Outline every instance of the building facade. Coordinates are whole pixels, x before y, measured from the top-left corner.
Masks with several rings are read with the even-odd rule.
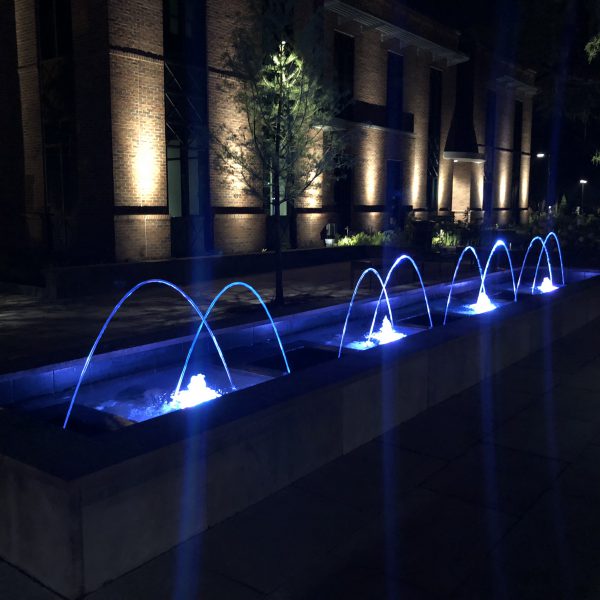
[[[0,208],[3,252],[51,256],[73,262],[140,260],[197,255],[212,251],[253,252],[268,247],[269,216],[263,201],[247,193],[242,181],[222,181],[208,135],[220,122],[243,126],[244,119],[221,84],[233,76],[223,67],[223,53],[244,13],[247,0],[11,0],[0,7],[0,31],[6,50],[1,57],[0,128],[3,133]],[[523,220],[528,206],[532,105],[534,73],[502,61],[475,45],[467,45],[458,32],[391,0],[317,0],[297,3],[297,22],[321,19],[324,74],[350,93],[353,102],[336,121],[337,128],[352,131],[353,169],[341,180],[327,179],[298,202],[293,215],[297,246],[321,245],[321,232],[329,222],[339,230],[381,230],[399,225],[409,209],[419,218],[482,218],[503,224]]]

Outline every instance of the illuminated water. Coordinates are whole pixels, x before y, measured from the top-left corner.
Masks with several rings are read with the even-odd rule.
[[[198,328],[189,350],[174,392],[175,398],[179,395],[183,380],[190,360],[204,325],[208,328],[207,319],[221,296],[233,287],[242,287],[248,290],[254,295],[265,312],[270,322],[279,346],[288,375],[291,372],[285,351],[276,326],[271,314],[262,298],[255,288],[244,282],[237,281],[229,284],[222,288],[220,292],[215,296],[208,308],[201,323]],[[232,388],[235,388],[232,382]]]
[[[381,328],[376,332],[371,335],[371,339],[375,340],[381,345],[390,343],[406,337],[406,334],[396,331],[386,315],[383,320]]]
[[[544,247],[548,248],[547,247],[550,240],[553,240],[557,248],[560,263],[561,273],[561,280],[563,287],[565,284],[564,268],[562,254],[560,243],[557,235],[552,231],[546,235],[543,241],[544,243]],[[532,289],[532,293],[535,286],[539,269],[541,262],[542,256],[541,251],[537,263],[534,278]],[[550,272],[550,276],[552,279],[551,270]]]
[[[378,300],[374,313],[368,336],[368,340],[373,336],[373,332],[377,317],[378,311],[383,295],[386,291],[391,276],[397,267],[399,267],[403,262],[407,261],[410,263],[418,277],[422,291],[426,308],[427,314],[429,318],[430,328],[433,328],[433,323],[428,298],[422,277],[419,268],[411,256],[406,255],[402,255],[397,258],[390,268],[383,283],[383,288]]]
[[[224,368],[231,386],[233,389],[233,384],[230,372],[220,347],[211,329],[205,321],[205,318],[196,303],[178,286],[168,281],[160,279],[150,279],[139,283],[126,292],[113,309],[104,323],[89,352],[78,380],[63,423],[63,429],[66,429],[71,413],[83,380],[99,343],[103,336],[108,326],[116,314],[127,299],[139,289],[150,284],[156,284],[168,287],[174,290],[182,296],[190,305],[195,311],[200,318],[203,325],[206,324],[207,330],[214,344]]]
[[[545,277],[542,282],[538,287],[537,289],[542,293],[549,293],[554,291],[558,289],[558,287],[554,285],[549,277]]]
[[[387,316],[385,316],[383,320],[381,328],[370,336],[366,335],[366,339],[361,341],[354,341],[346,345],[346,347],[356,350],[366,350],[374,347],[378,345],[383,345],[391,343],[407,337],[407,335],[395,329]]]
[[[383,294],[385,296],[390,322],[393,325],[393,317],[390,303],[386,288],[386,283],[382,280],[381,276],[377,270],[371,267],[369,267],[362,272],[354,288],[349,305],[344,324],[340,341],[338,353],[338,358],[341,356],[344,340],[346,334],[348,323],[355,299],[358,290],[364,278],[370,273],[374,275],[380,284],[382,289],[379,299],[380,301]],[[356,348],[357,349],[367,349],[366,347]],[[365,342],[357,342],[361,344]],[[369,348],[373,346],[370,344]]]
[[[496,309],[497,305],[493,303],[485,292],[480,291],[476,303],[472,304],[466,306],[467,309],[474,314],[480,314],[492,311]]]
[[[192,376],[187,388],[172,394],[170,405],[171,410],[176,410],[188,408],[207,402],[221,396],[220,392],[211,388],[206,384],[205,375],[200,373]]]
[[[479,257],[475,248],[471,246],[467,246],[461,253],[457,262],[454,272],[447,300],[446,305],[444,316],[443,325],[445,325],[447,320],[447,316],[450,305],[453,290],[455,282],[457,276],[463,259],[466,253],[469,252],[473,254],[475,258],[478,267],[481,284],[485,293],[483,273]]]
[[[531,241],[526,251],[520,271],[517,284],[517,291],[518,293],[527,259],[529,254],[534,244],[538,243],[541,244],[540,254],[533,280],[531,290],[533,294],[535,288],[535,284],[542,254],[545,254],[550,279],[550,283],[552,283],[552,271],[549,253],[547,248],[546,241],[539,236],[535,236]]]

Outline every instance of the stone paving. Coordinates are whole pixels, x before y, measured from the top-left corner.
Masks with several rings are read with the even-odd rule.
[[[445,401],[251,507],[91,594],[89,600],[233,600],[438,599],[594,599],[600,595],[600,322],[596,321],[472,388]],[[7,600],[59,600],[13,567],[0,562],[0,598]]]
[[[57,352],[63,359],[78,358],[85,354],[111,310],[122,296],[122,292],[70,300],[50,300],[19,295],[0,294],[0,372],[9,372],[18,368],[26,368],[57,361]],[[128,341],[135,343],[136,336],[143,339],[161,339],[189,333],[198,320],[197,315],[182,298],[168,288],[153,285],[143,288],[128,300],[107,331],[104,343],[106,347],[117,346]],[[290,308],[299,304],[316,306],[346,301],[349,297],[350,281],[350,263],[289,270],[285,274],[285,295]],[[244,315],[250,318],[263,318],[255,298],[247,290],[234,288],[217,304],[211,319]],[[185,290],[204,311],[221,288],[232,280],[224,279],[184,286]],[[245,277],[246,281],[256,287],[267,303],[274,295],[274,274],[266,273]]]
[[[100,328],[124,292],[67,300],[55,300],[12,294],[0,294],[0,373],[4,373],[82,357],[87,353]],[[176,292],[163,286],[153,285],[141,289],[127,301],[111,323],[104,337],[100,351],[194,333],[198,320],[197,315]],[[314,267],[291,269],[284,271],[284,290],[287,304],[282,308],[273,310],[274,315],[350,301],[351,292],[351,263],[343,262]],[[222,319],[261,320],[265,317],[254,296],[243,288],[234,288],[223,296],[211,314],[211,321]],[[233,279],[229,277],[183,287],[204,312],[218,292]],[[244,277],[245,281],[254,286],[267,303],[274,297],[274,273],[265,273]],[[425,269],[428,282],[434,282],[444,278],[438,265],[431,264]],[[375,294],[366,281],[359,291],[359,297]]]

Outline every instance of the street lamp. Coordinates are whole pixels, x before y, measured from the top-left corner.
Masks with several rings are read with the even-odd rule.
[[[588,182],[588,181],[584,179],[580,179],[579,183],[581,184],[581,210],[583,213],[584,195],[584,187]]]

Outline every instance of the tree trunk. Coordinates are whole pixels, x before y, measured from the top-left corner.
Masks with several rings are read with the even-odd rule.
[[[274,304],[280,306],[284,304],[283,281],[283,263],[281,237],[281,226],[278,184],[275,184],[275,234],[274,238],[275,246],[275,295]]]
[[[275,234],[274,238],[275,244],[275,295],[274,304],[277,306],[282,306],[284,302],[283,283],[283,260],[282,255],[281,232],[280,205],[281,201],[280,178],[281,127],[282,103],[282,78],[280,74],[279,80],[280,90],[278,105],[275,145],[275,154],[273,164],[273,184],[275,211]]]

